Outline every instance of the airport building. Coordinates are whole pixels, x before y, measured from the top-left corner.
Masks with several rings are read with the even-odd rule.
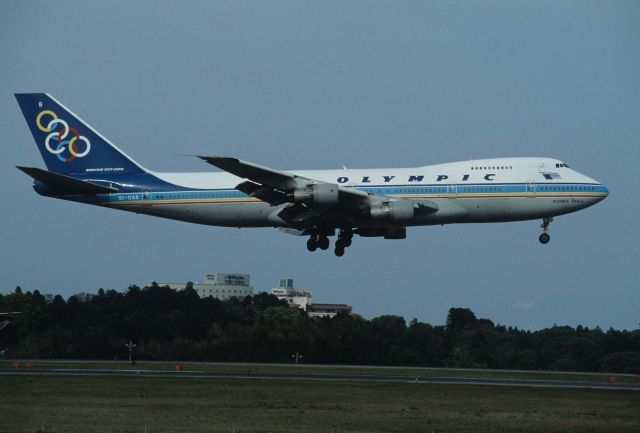
[[[312,293],[309,289],[294,288],[293,279],[286,278],[281,280],[278,288],[272,288],[271,293],[280,299],[287,301],[290,307],[303,309],[307,313],[309,317],[333,317],[339,313],[351,314],[352,307],[344,304],[312,304]]]
[[[203,284],[193,283],[192,287],[201,298],[205,298],[211,296],[220,300],[226,300],[234,297],[241,298],[253,295],[253,288],[250,284],[250,274],[220,273],[210,273],[205,275],[205,279]],[[159,286],[167,286],[175,290],[184,290],[188,283],[158,283]]]
[[[340,313],[350,314],[352,311],[352,307],[348,305],[342,304],[312,304],[306,309],[308,317],[333,317]]]
[[[241,299],[254,294],[254,290],[250,283],[250,274],[222,273],[209,273],[205,275],[204,283],[171,283],[159,282],[158,285],[162,287],[166,286],[177,291],[184,290],[189,284],[201,298],[211,297],[221,300],[227,300],[235,297]],[[280,299],[286,301],[290,307],[303,309],[311,317],[333,317],[339,313],[351,314],[352,307],[344,304],[312,304],[312,290],[294,287],[293,279],[285,278],[279,280],[279,287],[271,289],[271,293]]]
[[[280,299],[286,301],[292,307],[302,308],[305,312],[311,303],[312,295],[311,291],[306,289],[296,289],[293,285],[293,279],[280,279],[280,284],[278,288],[272,288],[271,293]]]

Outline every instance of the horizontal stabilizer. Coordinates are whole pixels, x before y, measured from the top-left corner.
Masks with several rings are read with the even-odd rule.
[[[38,168],[17,166],[17,168],[38,181],[42,182],[54,192],[63,195],[86,195],[107,194],[117,192],[117,189],[99,185],[91,182],[81,180],[68,176],[52,172]]]

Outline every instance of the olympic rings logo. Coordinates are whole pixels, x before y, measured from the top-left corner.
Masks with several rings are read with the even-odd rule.
[[[90,141],[85,137],[80,135],[75,128],[70,128],[65,120],[61,119],[52,110],[43,110],[36,116],[36,124],[38,129],[48,134],[45,140],[45,148],[51,153],[56,155],[61,162],[69,163],[78,158],[84,157],[89,153],[91,148]],[[45,115],[51,119],[45,127],[42,122]],[[83,142],[85,148],[81,153],[78,148],[78,142]],[[65,157],[61,154],[67,149],[71,156]],[[73,136],[68,140],[70,131]],[[52,147],[52,141],[55,147]]]

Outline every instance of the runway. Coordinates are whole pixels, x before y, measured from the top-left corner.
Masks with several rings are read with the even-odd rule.
[[[320,381],[347,382],[375,382],[429,384],[468,385],[502,386],[540,388],[602,389],[609,390],[631,390],[640,391],[640,383],[617,383],[559,380],[542,380],[520,379],[453,377],[436,377],[385,375],[340,375],[332,374],[276,373],[230,372],[214,371],[186,371],[152,370],[74,369],[46,369],[30,368],[28,369],[0,369],[0,375],[51,376],[121,377],[189,378],[196,379],[234,379],[277,380]]]

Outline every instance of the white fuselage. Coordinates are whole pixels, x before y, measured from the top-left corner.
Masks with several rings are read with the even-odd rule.
[[[417,204],[424,200],[438,205],[437,212],[416,215],[412,220],[400,223],[359,221],[359,226],[408,226],[473,222],[497,222],[547,218],[576,211],[590,206],[604,199],[609,194],[606,186],[568,167],[559,160],[547,158],[499,158],[449,163],[411,168],[320,170],[292,170],[287,172],[311,179],[336,184],[343,188],[355,188],[372,194],[413,201]],[[175,190],[165,191],[142,190],[138,193],[112,194],[100,197],[96,204],[151,215],[209,225],[240,227],[288,227],[287,223],[276,216],[283,206],[273,206],[236,190],[236,186],[245,180],[225,172],[208,173],[151,173],[156,177],[175,186]]]

